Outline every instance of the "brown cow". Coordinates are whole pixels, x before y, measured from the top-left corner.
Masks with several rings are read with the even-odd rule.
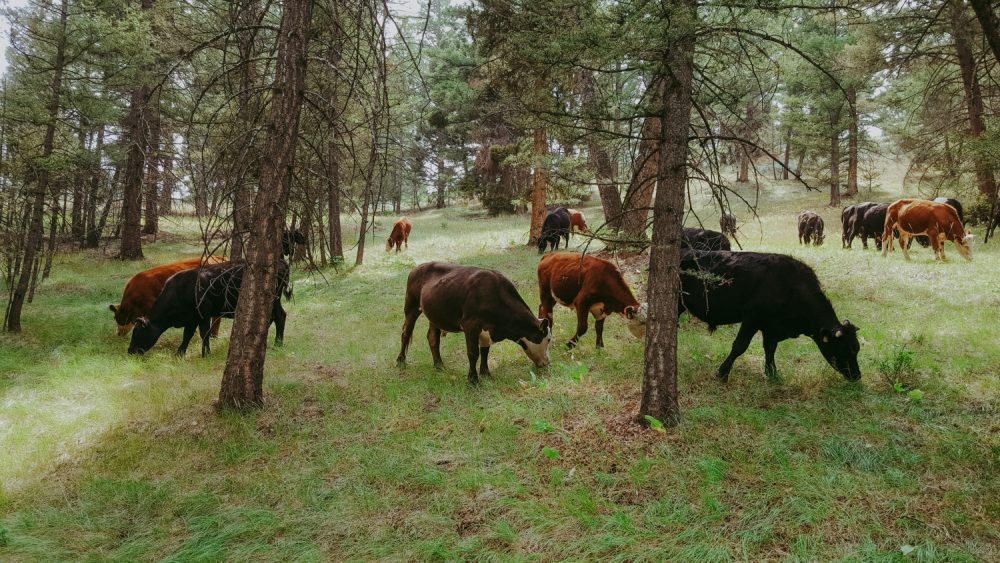
[[[448,332],[465,334],[469,364],[468,378],[470,383],[477,384],[479,375],[489,375],[488,354],[492,343],[507,340],[515,341],[538,367],[544,367],[550,363],[551,326],[549,320],[536,318],[511,281],[497,271],[430,261],[415,268],[408,275],[404,308],[405,319],[401,336],[401,348],[396,364],[403,367],[415,324],[422,312],[429,320],[428,341],[436,368],[443,365],[439,348],[441,335]],[[481,358],[481,364],[477,375],[476,364]]]
[[[158,266],[139,273],[130,278],[126,285],[119,306],[109,305],[117,325],[117,332],[119,336],[127,334],[132,330],[135,319],[149,314],[156,300],[168,279],[178,272],[200,266],[203,262],[203,258],[199,257],[174,262]],[[211,256],[204,260],[204,264],[214,264],[227,261],[225,257],[217,256]],[[217,337],[218,329],[218,319],[214,319],[211,333]]]
[[[572,209],[568,209],[570,216],[570,230],[571,234],[577,232],[589,232],[589,228],[586,222],[584,214],[580,211]]]
[[[646,305],[638,303],[618,268],[611,262],[592,256],[575,253],[552,253],[542,258],[537,268],[540,298],[539,317],[551,320],[554,307],[557,302],[577,311],[577,332],[566,345],[571,349],[588,329],[588,314],[594,315],[597,348],[603,347],[603,329],[605,317],[613,313],[621,314],[629,320],[628,329],[638,338],[645,337]]]
[[[390,234],[387,240],[386,249],[388,253],[394,246],[399,253],[401,248],[404,244],[408,250],[408,237],[412,228],[412,224],[406,217],[402,217],[394,223]]]
[[[891,249],[894,229],[898,230],[901,248],[905,258],[909,261],[908,246],[909,239],[916,235],[927,235],[935,252],[935,259],[946,260],[943,242],[948,239],[954,243],[959,254],[968,260],[972,260],[971,251],[972,235],[966,233],[956,210],[951,205],[921,200],[900,200],[890,205],[886,214],[885,229],[883,233],[883,257]]]

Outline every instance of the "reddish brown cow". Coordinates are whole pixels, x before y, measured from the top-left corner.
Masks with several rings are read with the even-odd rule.
[[[954,243],[959,254],[968,260],[972,260],[971,251],[972,235],[966,233],[956,210],[951,205],[921,200],[900,200],[890,205],[886,215],[885,229],[883,233],[883,256],[886,255],[892,244],[894,227],[899,233],[900,246],[906,259],[910,260],[907,247],[910,238],[916,235],[927,235],[935,252],[935,259],[946,260],[943,242],[948,239]]]
[[[552,253],[542,258],[537,269],[541,304],[538,317],[551,320],[554,307],[557,302],[577,311],[577,332],[567,344],[572,349],[588,328],[588,314],[594,315],[597,347],[603,347],[603,333],[604,319],[611,313],[621,314],[629,320],[629,330],[637,337],[641,338],[645,336],[646,305],[638,302],[617,267],[607,260],[577,253]]]
[[[156,300],[168,279],[178,272],[197,267],[202,264],[203,259],[198,257],[165,264],[146,270],[135,275],[127,282],[119,305],[108,305],[118,326],[117,332],[119,336],[127,334],[132,330],[135,319],[149,314]],[[212,256],[205,259],[205,264],[212,264],[226,262],[226,257]],[[218,329],[218,319],[214,319],[212,330],[213,335],[217,335]]]
[[[586,222],[584,214],[580,211],[572,209],[568,209],[570,216],[570,230],[571,234],[575,232],[589,232],[589,228]]]
[[[386,249],[388,253],[394,246],[399,253],[401,248],[404,244],[408,250],[408,237],[412,228],[412,224],[406,217],[402,217],[395,222],[391,232],[387,240]]]

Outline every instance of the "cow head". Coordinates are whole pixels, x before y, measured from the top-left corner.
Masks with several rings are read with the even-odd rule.
[[[818,246],[822,245],[825,239],[825,235],[821,233],[817,234],[816,234],[814,239],[815,241],[814,245]]]
[[[393,245],[391,235],[387,240],[386,244],[385,251],[388,252],[390,251]]]
[[[842,374],[847,379],[853,381],[860,379],[861,374],[857,359],[860,346],[857,336],[858,328],[845,319],[842,323],[831,328],[823,328],[814,339],[824,357],[832,367]]]
[[[547,366],[550,362],[549,351],[552,339],[551,330],[551,322],[547,319],[539,319],[539,325],[535,332],[531,335],[520,338],[517,342],[537,367],[542,367]]]
[[[628,329],[636,338],[645,339],[647,317],[648,313],[648,305],[644,303],[637,306],[627,306],[624,310],[624,314],[628,322]]]
[[[139,317],[134,322],[134,326],[128,352],[130,354],[143,354],[154,346],[162,332],[159,328],[152,324],[147,317]]]
[[[960,239],[956,237],[953,241],[959,254],[964,258],[971,261],[972,259],[973,234],[969,233]]]
[[[129,321],[125,318],[124,312],[120,310],[116,305],[110,304],[109,308],[113,314],[113,317],[117,325],[117,335],[122,336],[131,331],[133,327],[133,322]]]

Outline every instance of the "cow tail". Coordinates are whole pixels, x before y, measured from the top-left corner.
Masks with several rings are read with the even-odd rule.
[[[293,297],[293,287],[290,283],[283,293],[284,297],[285,297],[286,301],[291,301]]]

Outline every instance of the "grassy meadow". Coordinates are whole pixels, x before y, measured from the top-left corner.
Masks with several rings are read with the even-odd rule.
[[[420,318],[405,370],[396,368],[406,274],[418,262],[444,260],[499,269],[512,279],[530,306],[537,307],[536,250],[526,247],[526,217],[486,218],[478,209],[462,207],[416,214],[408,251],[385,255],[383,238],[369,244],[364,266],[312,273],[293,269],[294,289],[284,347],[269,349],[265,409],[244,416],[212,410],[228,348],[228,320],[210,358],[200,358],[194,345],[185,359],[172,356],[182,334],[171,329],[145,358],[129,357],[108,311],[132,272],[200,252],[191,219],[160,221],[167,235],[145,247],[146,262],[124,264],[91,252],[61,256],[25,314],[23,335],[0,334],[0,557],[4,561],[570,560],[675,561],[771,560],[1000,561],[1000,241],[975,248],[968,263],[946,242],[947,263],[934,262],[932,250],[914,247],[912,258],[840,247],[839,209],[826,208],[827,196],[785,181],[761,186],[758,219],[736,207],[743,249],[792,254],[814,267],[839,315],[861,327],[861,383],[849,383],[827,365],[810,338],[785,341],[777,348],[778,381],[764,379],[760,337],[735,365],[727,385],[713,377],[737,333],[734,325],[709,334],[703,323],[684,316],[680,344],[681,426],[661,433],[636,427],[643,349],[618,318],[607,321],[606,349],[595,351],[592,328],[575,351],[564,350],[575,324],[573,312],[558,308],[552,366],[537,371],[516,345],[501,342],[490,353],[493,375],[474,388],[467,385],[464,340],[451,334],[441,342],[446,370],[433,369]],[[808,207],[826,219],[826,245],[806,248],[797,244],[795,215]],[[635,288],[645,288],[645,270],[634,260],[621,264]],[[699,217],[715,229],[717,217],[696,192]],[[600,224],[598,207],[584,207],[592,224]],[[869,198],[889,201],[899,194],[876,193]]]

